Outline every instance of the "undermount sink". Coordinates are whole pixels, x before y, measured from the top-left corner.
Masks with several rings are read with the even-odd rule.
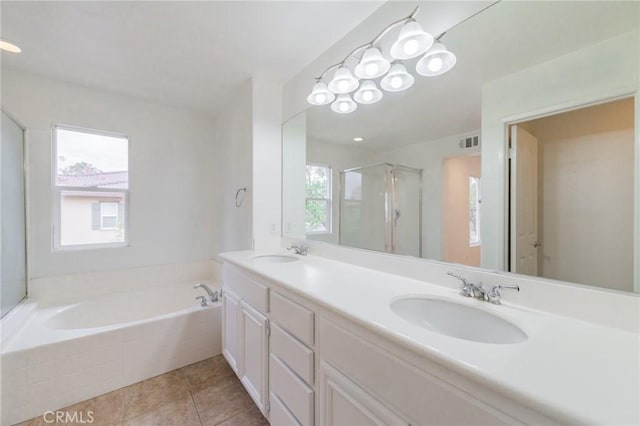
[[[461,339],[485,343],[502,344],[509,344],[522,342],[528,339],[526,333],[515,325],[499,317],[479,309],[462,304],[439,299],[421,298],[403,298],[390,303],[392,311],[407,321],[437,333]]]
[[[293,262],[299,260],[297,257],[286,255],[263,255],[259,256],[254,256],[251,260],[260,262],[271,263],[282,263]]]

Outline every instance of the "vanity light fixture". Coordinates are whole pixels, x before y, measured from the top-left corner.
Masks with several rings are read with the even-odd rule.
[[[380,77],[387,73],[391,66],[390,62],[385,58],[382,55],[381,51],[375,47],[369,47],[364,53],[361,60],[355,68],[354,72],[357,77],[363,79],[371,79]]]
[[[10,42],[5,39],[0,39],[0,50],[2,50],[13,53],[19,53],[23,50],[16,45]]]
[[[349,69],[344,66],[340,66],[335,73],[334,78],[330,81],[328,86],[329,90],[336,94],[346,94],[352,92],[358,88],[359,84],[359,80],[355,78]]]
[[[413,76],[409,74],[406,68],[403,64],[397,63],[399,64],[394,64],[389,72],[381,81],[381,87],[385,90],[391,92],[397,92],[405,90],[412,86],[415,80]]]
[[[340,94],[335,101],[331,104],[331,108],[334,112],[344,114],[354,112],[357,108],[357,103],[353,101],[353,100],[349,94]]]
[[[354,100],[361,104],[372,104],[377,102],[381,100],[383,96],[382,91],[378,88],[373,80],[364,80],[358,90],[354,95]]]
[[[427,33],[423,30],[421,25],[412,18],[409,19],[401,29],[398,39],[393,44],[390,52],[392,57],[396,59],[403,60],[410,59],[418,56],[425,52],[432,46],[434,38],[431,34]]]
[[[425,54],[418,62],[416,65],[416,72],[423,76],[431,77],[443,74],[450,70],[456,64],[456,56],[452,52],[448,51],[444,44],[437,40],[436,42]]]
[[[383,94],[378,85],[387,92],[398,92],[410,88],[414,83],[415,79],[402,62],[424,55],[416,64],[416,73],[425,76],[433,76],[442,74],[450,70],[456,63],[456,56],[447,50],[439,40],[445,33],[435,38],[423,29],[415,19],[419,11],[419,6],[413,10],[411,14],[388,25],[371,41],[357,47],[347,54],[342,61],[328,67],[316,79],[316,83],[307,99],[311,105],[325,105],[331,103],[331,110],[340,113],[349,113],[357,110],[357,104],[371,104],[382,100]],[[391,58],[385,58],[379,47],[380,40],[393,29],[401,26],[399,34],[390,51]],[[324,79],[333,71],[333,76],[326,84]],[[378,78],[382,79],[376,84]]]
[[[310,104],[317,105],[325,105],[330,103],[334,101],[335,97],[334,93],[332,93],[324,82],[320,81],[314,85],[312,92],[307,99]]]

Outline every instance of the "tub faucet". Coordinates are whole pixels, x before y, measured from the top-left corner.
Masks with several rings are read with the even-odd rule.
[[[212,291],[206,284],[200,283],[198,283],[194,285],[194,289],[196,289],[200,288],[204,289],[207,293],[211,302],[216,302],[219,300],[219,296],[220,296],[218,291]],[[204,296],[199,296],[202,297]]]
[[[207,300],[205,296],[198,296],[197,295],[196,300],[199,300],[200,302],[201,307],[205,307],[209,305],[208,304]]]

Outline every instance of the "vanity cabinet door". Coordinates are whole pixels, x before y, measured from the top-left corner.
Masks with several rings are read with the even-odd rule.
[[[324,425],[342,426],[361,425],[408,425],[409,423],[397,415],[378,400],[366,392],[359,386],[325,361],[321,361],[319,372],[319,424]]]
[[[242,300],[240,304],[239,339],[239,378],[258,407],[266,416],[268,412],[268,343],[268,319],[261,313]]]
[[[240,299],[229,290],[225,289],[222,296],[223,306],[222,322],[223,346],[223,355],[235,373],[238,374],[238,328],[240,303]]]

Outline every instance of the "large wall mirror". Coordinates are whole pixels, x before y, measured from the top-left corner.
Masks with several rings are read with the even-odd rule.
[[[360,104],[353,113],[337,114],[328,106],[315,106],[286,121],[283,126],[283,232],[285,236],[508,271],[625,291],[640,291],[638,272],[639,183],[638,90],[640,83],[640,2],[549,2],[473,2],[478,13],[449,29],[440,40],[458,57],[454,69],[436,77],[415,76],[415,84],[407,90],[395,93],[383,91],[383,100],[370,105]],[[388,59],[390,47],[398,34],[392,31],[378,46]],[[403,63],[413,71],[419,57]],[[371,26],[372,38],[380,28]],[[353,69],[358,60],[346,63]],[[388,16],[390,22],[403,16]]]

